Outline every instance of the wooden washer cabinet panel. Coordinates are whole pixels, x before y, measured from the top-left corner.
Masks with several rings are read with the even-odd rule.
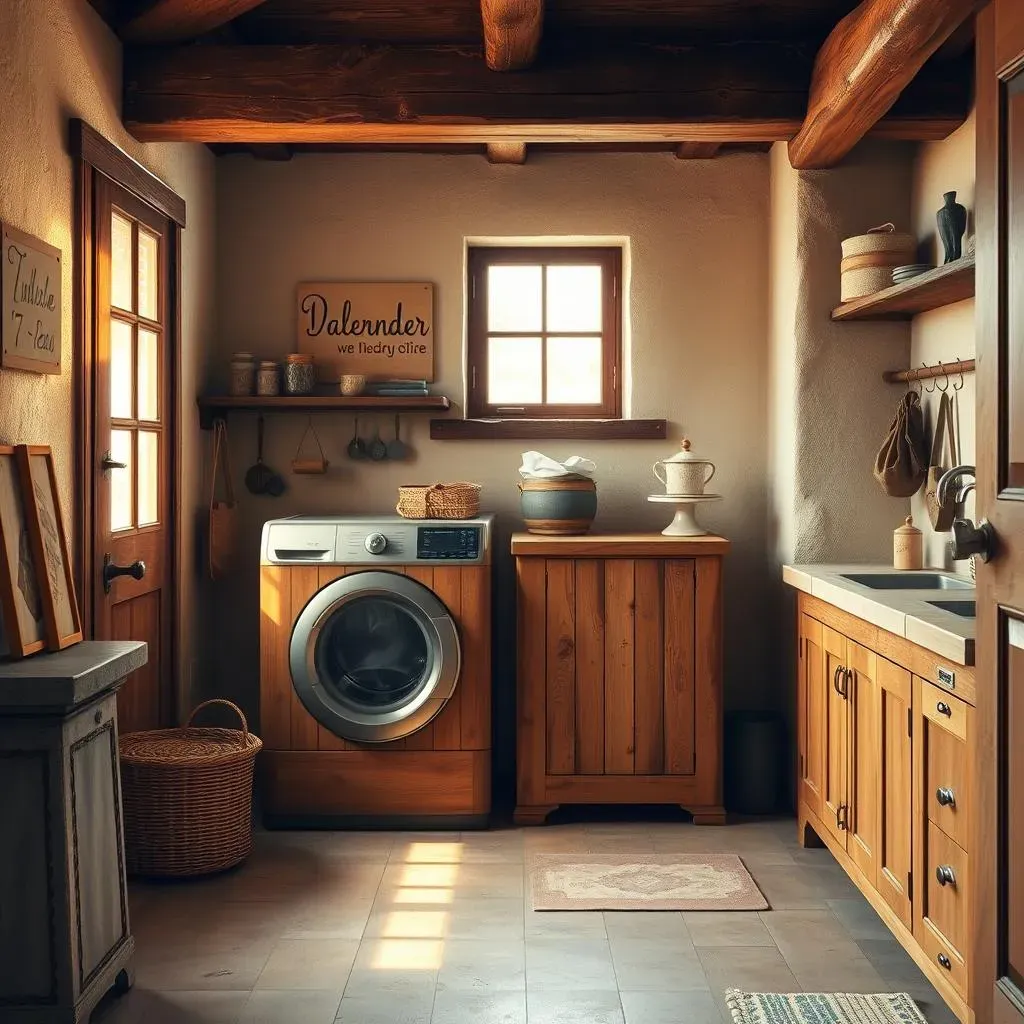
[[[798,815],[801,841],[810,843],[812,831],[822,840],[962,1021],[972,1023],[969,937],[971,904],[969,859],[973,842],[972,789],[969,752],[973,742],[973,707],[948,687],[937,685],[940,667],[948,680],[951,671],[935,655],[810,596],[800,594],[798,621]],[[956,665],[954,691],[972,697],[976,691],[973,667]]]
[[[518,737],[516,821],[539,824],[560,803],[677,803],[693,813],[697,823],[724,822],[721,792],[721,561],[729,543],[717,537],[685,538],[646,536],[542,537],[517,533],[512,542],[518,580]]]
[[[264,804],[268,820],[285,825],[301,820],[364,817],[484,819],[491,809],[491,566],[388,566],[387,571],[407,575],[431,589],[447,607],[457,625],[462,653],[461,671],[455,693],[433,720],[408,737],[383,744],[362,744],[339,738],[317,722],[298,699],[291,680],[288,652],[293,623],[312,595],[335,579],[367,570],[370,566],[262,565],[261,571],[260,687],[263,752],[260,757]]]

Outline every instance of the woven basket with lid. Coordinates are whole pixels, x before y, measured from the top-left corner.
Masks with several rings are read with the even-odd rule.
[[[892,285],[892,272],[895,267],[912,263],[916,258],[917,243],[914,235],[898,232],[891,222],[870,229],[864,234],[844,239],[841,244],[842,255],[841,272],[841,301],[846,302],[881,290]]]
[[[399,489],[399,499],[396,510],[401,517],[411,519],[470,519],[479,515],[481,485],[468,482],[455,482],[446,484],[418,485],[402,485]]]
[[[263,742],[250,732],[243,712],[229,700],[210,700],[197,705],[183,728],[127,733],[119,741],[127,870],[130,875],[180,877],[206,874],[230,868],[245,859],[252,850],[252,799],[254,760]],[[191,726],[198,711],[217,703],[231,708],[241,720],[242,730]]]

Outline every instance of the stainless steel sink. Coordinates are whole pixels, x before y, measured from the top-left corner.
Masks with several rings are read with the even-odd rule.
[[[976,618],[976,605],[975,601],[963,600],[941,600],[926,602],[935,607],[952,613],[962,617],[971,618]]]
[[[973,585],[969,582],[936,573],[924,572],[906,572],[904,573],[859,573],[843,574],[843,578],[875,590],[951,590],[974,589]]]

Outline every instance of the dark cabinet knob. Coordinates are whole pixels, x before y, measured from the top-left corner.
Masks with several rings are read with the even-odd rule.
[[[939,953],[937,956],[937,961],[945,970],[951,970],[952,965],[949,957],[943,953]]]
[[[939,787],[936,792],[936,799],[940,806],[956,807],[956,802],[955,795],[952,789],[945,787]]]
[[[955,886],[956,882],[955,874],[953,868],[948,865],[941,865],[936,868],[936,879],[941,886],[951,885]]]
[[[146,572],[146,564],[139,559],[127,566],[120,566],[113,563],[109,553],[104,556],[102,571],[102,580],[105,593],[109,593],[113,582],[117,577],[129,576],[137,580],[142,580]]]
[[[950,705],[943,701],[939,701],[936,705],[937,712],[947,717],[952,717],[952,709]]]

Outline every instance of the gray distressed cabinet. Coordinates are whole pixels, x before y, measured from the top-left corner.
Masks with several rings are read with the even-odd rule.
[[[116,692],[127,676],[147,662],[145,643],[86,641],[63,651],[0,665],[0,1019],[6,1024],[76,1024],[87,1021],[94,1007],[109,989],[131,987],[134,944],[129,927],[117,744]]]

